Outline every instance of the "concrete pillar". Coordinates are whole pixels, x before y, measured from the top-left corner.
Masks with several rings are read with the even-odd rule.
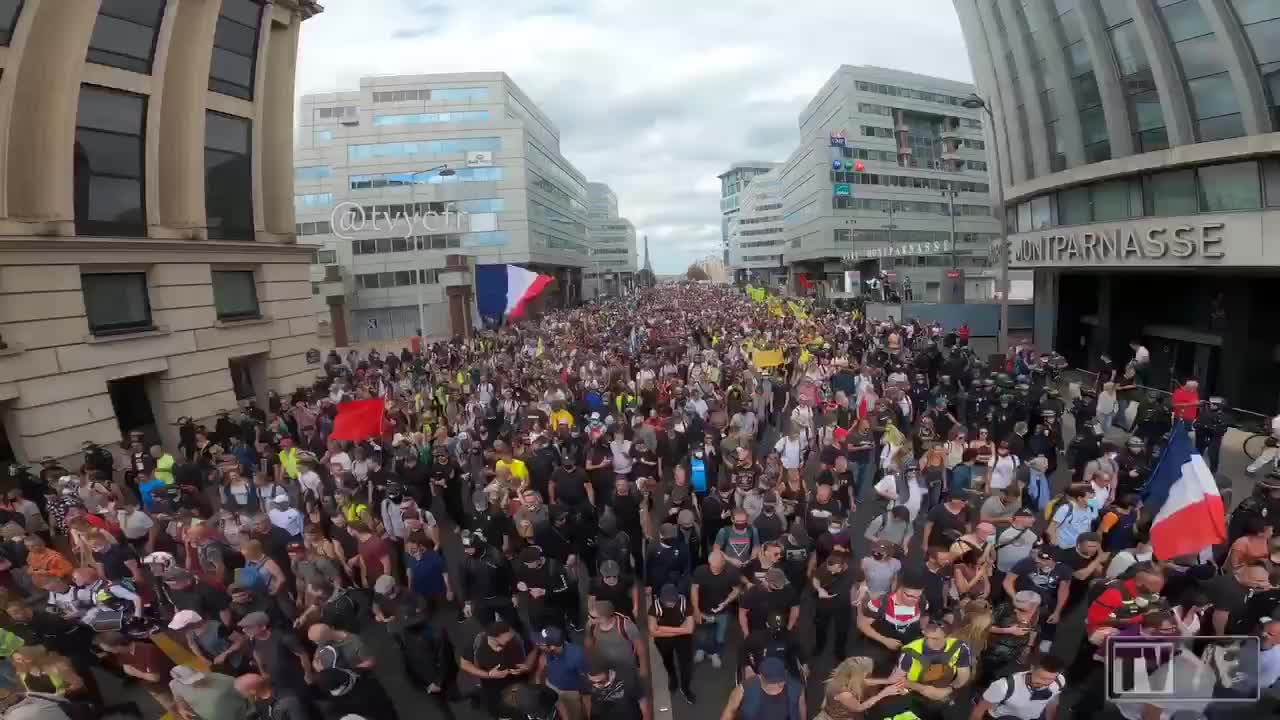
[[[148,100],[145,133],[145,178],[159,178],[160,159],[163,154],[162,135],[164,88],[162,81],[153,77]],[[157,36],[153,67],[153,74],[168,66],[170,56],[181,52],[181,48],[173,45],[173,34],[181,0],[174,0],[165,5],[164,16]],[[160,183],[148,182],[144,185],[146,220],[149,238],[170,238],[174,233],[162,225],[160,203],[161,192]]]
[[[1032,153],[1035,176],[1050,174],[1049,154],[1043,109],[1040,100],[1041,89],[1038,84],[1033,54],[1034,49],[1029,47],[1024,22],[1018,17],[1018,10],[1021,6],[1020,0],[999,0],[996,10],[1000,13],[1007,31],[1009,49],[1013,51],[1014,61],[1019,69],[1019,88],[1025,108],[1025,118],[1029,126],[1028,130],[1031,146],[1025,151]]]
[[[1134,151],[1134,141],[1127,109],[1126,96],[1104,19],[1095,0],[1076,0],[1078,13],[1101,99],[1107,126],[1112,159],[1132,155]]]
[[[85,54],[99,10],[98,0],[71,3],[53,2],[32,3],[21,13],[29,25],[22,52],[8,55],[17,61],[5,69],[5,76],[14,76],[7,154],[4,169],[7,179],[8,217],[20,221],[61,223],[54,232],[67,235],[74,234],[74,137],[81,77]]]
[[[1266,95],[1259,72],[1246,36],[1227,0],[1200,0],[1203,12],[1215,34],[1220,55],[1229,71],[1236,97],[1240,106],[1245,133],[1250,136],[1271,132],[1273,128],[1270,113],[1265,101]]]
[[[1056,132],[1062,143],[1069,168],[1085,164],[1082,131],[1079,118],[1079,113],[1063,51],[1064,40],[1055,21],[1056,11],[1051,3],[1032,3],[1026,5],[1027,20],[1036,31],[1038,41],[1044,45],[1047,81],[1052,87],[1052,99],[1058,114]]]
[[[1112,317],[1112,276],[1103,274],[1098,277],[1098,303],[1096,315],[1099,324],[1092,329],[1090,343],[1090,351],[1095,357],[1101,353],[1111,353]],[[1087,360],[1092,363],[1093,358]]]
[[[1003,107],[997,99],[1001,89],[994,71],[992,50],[978,7],[977,0],[955,0],[955,7],[961,23],[980,96],[992,104],[994,126],[983,116],[984,134],[988,143],[1000,143],[1001,169],[1006,182],[1011,184],[1013,176],[1010,166],[1009,136],[1005,131]],[[995,173],[990,174],[991,183],[995,182]],[[989,162],[995,161],[989,157]]]
[[[1246,406],[1245,397],[1250,391],[1250,380],[1253,372],[1268,373],[1274,367],[1271,360],[1271,348],[1257,348],[1251,341],[1254,303],[1250,302],[1251,284],[1246,282],[1227,286],[1223,294],[1223,309],[1230,322],[1225,324],[1222,333],[1222,344],[1219,354],[1218,375],[1207,390],[1215,394],[1224,395],[1232,406]],[[1202,389],[1202,396],[1208,394]]]
[[[993,105],[992,109],[998,125],[1002,125],[1004,136],[1007,140],[1004,146],[1007,150],[1002,156],[1008,174],[1004,175],[1008,184],[1017,184],[1028,180],[1026,169],[1026,149],[1022,141],[1021,118],[1016,110],[1018,104],[1017,89],[1011,81],[1011,70],[1006,63],[1007,48],[1004,37],[1000,33],[992,3],[986,0],[978,0],[977,5],[981,24],[987,40],[997,89],[988,100]]]
[[[293,165],[294,93],[295,79],[294,68],[301,22],[297,14],[277,5],[273,12],[269,7],[264,16],[263,37],[270,37],[260,55],[259,72],[262,80],[254,102],[257,106],[261,139],[261,195],[254,203],[263,210],[263,227],[267,233],[285,238],[294,238],[295,216],[293,200]]]
[[[195,239],[207,239],[205,197],[204,158],[206,101],[214,34],[221,3],[216,0],[180,0],[173,26],[171,44],[184,50],[173,55],[165,69],[162,89],[165,99],[161,122],[161,143],[165,150],[160,159],[160,223],[171,229],[186,230]]]
[[[1033,274],[1034,336],[1035,345],[1040,348],[1053,348],[1056,344],[1056,324],[1058,309],[1058,296],[1059,282],[1058,271],[1038,269]]]
[[[1134,9],[1134,21],[1149,62],[1160,99],[1169,143],[1171,147],[1195,142],[1194,128],[1192,123],[1190,107],[1177,58],[1154,4],[1143,0],[1132,0]]]

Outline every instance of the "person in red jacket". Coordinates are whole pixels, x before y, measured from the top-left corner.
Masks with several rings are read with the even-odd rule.
[[[1126,626],[1141,623],[1152,596],[1158,596],[1165,586],[1165,573],[1162,568],[1150,562],[1142,562],[1135,565],[1133,576],[1107,588],[1089,605],[1086,620],[1086,631],[1089,636],[1102,626]]]
[[[969,342],[970,332],[969,326],[965,323],[959,327],[957,334],[957,338],[960,346],[967,346]]]
[[[1175,419],[1182,420],[1188,422],[1193,422],[1197,419],[1200,403],[1200,397],[1198,391],[1198,380],[1188,379],[1185,384],[1172,392],[1171,405]]]

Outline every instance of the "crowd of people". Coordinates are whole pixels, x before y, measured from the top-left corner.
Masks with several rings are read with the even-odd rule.
[[[661,667],[673,702],[696,704],[700,672],[729,665],[737,681],[731,694],[714,702],[723,720],[1055,718],[1067,690],[1077,718],[1099,713],[1136,720],[1170,717],[1160,699],[1115,703],[1103,669],[1108,638],[1154,638],[1170,647],[1157,664],[1202,662],[1203,635],[1252,636],[1260,647],[1250,686],[1220,682],[1196,711],[1223,716],[1243,706],[1255,717],[1276,713],[1268,691],[1280,675],[1280,547],[1272,538],[1280,480],[1267,475],[1233,515],[1227,544],[1190,557],[1155,558],[1142,490],[1168,433],[1194,430],[1197,445],[1215,465],[1226,424],[1221,398],[1202,406],[1191,382],[1170,403],[1143,397],[1127,440],[1116,434],[1151,359],[1139,342],[1122,370],[1106,359],[1078,397],[1063,397],[1058,357],[1023,344],[988,362],[970,350],[968,334],[916,321],[873,321],[855,309],[768,298],[723,286],[681,283],[571,309],[467,338],[381,353],[330,353],[315,386],[224,414],[208,427],[184,420],[171,447],[133,432],[118,449],[86,444],[82,465],[11,468],[12,489],[0,503],[0,578],[8,621],[0,627],[0,686],[8,697],[4,720],[72,720],[134,710],[106,696],[96,677],[107,672],[143,689],[176,718],[203,720],[397,720],[414,712],[387,692],[370,638],[385,632],[430,711],[452,719],[465,702],[500,720],[652,720],[653,672]],[[362,437],[333,437],[343,402],[373,399],[384,403],[380,424]],[[1084,615],[1076,638],[1060,638],[1071,617]],[[1061,421],[1074,418],[1069,443]]]

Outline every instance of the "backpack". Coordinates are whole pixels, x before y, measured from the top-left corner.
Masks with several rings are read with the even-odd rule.
[[[1127,513],[1115,513],[1118,521],[1104,534],[1102,546],[1104,551],[1113,552],[1119,549],[1126,549],[1134,546],[1134,531],[1137,521],[1138,512],[1132,509]],[[1111,508],[1107,512],[1115,512]]]
[[[264,557],[262,561],[255,563],[246,562],[235,575],[238,584],[252,590],[266,592],[270,587],[270,574],[264,569],[266,558]]]
[[[1044,510],[1044,518],[1047,523],[1051,523],[1056,512],[1059,506],[1065,503],[1068,509],[1067,513],[1062,520],[1063,525],[1071,517],[1074,511],[1073,507],[1065,493],[1052,498]]]
[[[1121,605],[1134,599],[1134,595],[1125,584],[1128,578],[1119,577],[1110,581],[1099,579],[1092,581],[1088,587],[1086,597],[1086,608],[1094,604],[1103,593],[1112,588],[1117,588],[1121,595]],[[1120,606],[1115,606],[1112,610],[1118,610]],[[1134,570],[1131,566],[1130,571]]]
[[[999,702],[992,703],[987,716],[995,718],[1006,717],[997,713],[997,709],[1007,703],[1013,695],[1016,690],[1016,686],[1014,680],[1015,674],[1010,674],[1003,677],[1006,681],[1006,687],[1004,695]],[[1055,689],[1060,692],[1065,685],[1065,679],[1059,674],[1050,686],[1050,689]]]

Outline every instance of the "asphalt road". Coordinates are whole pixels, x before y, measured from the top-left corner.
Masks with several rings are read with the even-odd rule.
[[[736,648],[741,639],[734,622],[723,668],[715,669],[707,661],[696,665],[693,684],[698,703],[692,706],[678,696],[671,698],[666,692],[660,657],[653,651],[655,698],[654,708],[656,720],[707,720],[718,717],[735,681]],[[415,717],[427,699],[425,692],[414,686],[406,675],[396,647],[384,628],[371,622],[362,635],[379,660],[377,675],[395,699],[403,718]],[[1233,499],[1237,502],[1252,491],[1253,481],[1243,471],[1248,462],[1240,447],[1247,434],[1232,430],[1224,443],[1219,474],[1233,479]],[[468,648],[480,628],[474,621],[458,621],[457,608],[443,608],[434,620],[450,634],[456,648]],[[829,647],[823,656],[810,659],[810,676],[808,684],[809,717],[820,708],[822,685],[834,665]],[[1064,619],[1053,653],[1065,658],[1071,658],[1083,633],[1083,613],[1083,609]],[[159,717],[160,713],[154,702],[135,689],[122,689],[114,679],[103,677],[103,684],[109,702],[136,701],[144,708],[144,717]],[[433,514],[444,524],[441,535],[443,550],[452,568],[456,566],[461,555],[459,535],[449,522],[442,507],[436,507]],[[852,521],[855,556],[860,557],[866,551],[861,532],[879,511],[876,502],[861,502]],[[807,648],[813,646],[812,597],[806,593],[797,631]],[[481,720],[488,716],[463,702],[452,705],[459,720]],[[856,654],[861,640],[851,611],[849,655]],[[1052,481],[1056,490],[1064,486],[1070,476],[1063,462]],[[816,456],[815,452],[805,476],[811,482],[816,472]],[[1073,423],[1068,416],[1064,429],[1068,443],[1073,434]],[[772,430],[765,439],[765,447],[771,446],[778,436]],[[864,488],[864,501],[874,494],[870,488]],[[438,714],[433,705],[428,705],[430,715]],[[1120,431],[1114,431],[1117,439],[1124,438]]]

